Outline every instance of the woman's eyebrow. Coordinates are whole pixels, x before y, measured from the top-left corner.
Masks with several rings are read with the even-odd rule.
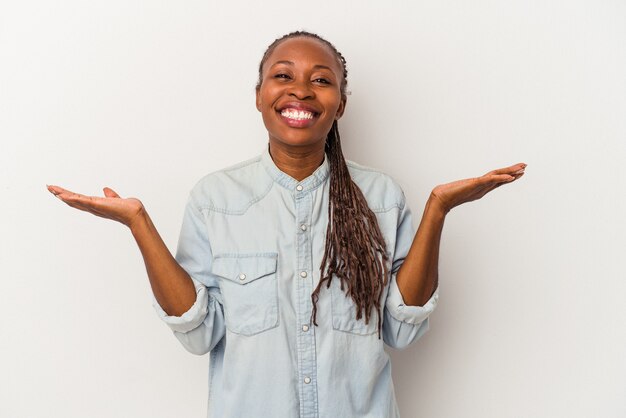
[[[274,62],[272,65],[272,67],[279,64],[284,64],[293,66],[294,64],[294,62],[286,60],[281,60]],[[332,69],[329,67],[325,65],[319,64],[317,64],[313,66],[313,69],[324,69],[328,70],[332,72]]]
[[[315,69],[324,69],[328,70],[332,72],[332,69],[329,67],[325,65],[318,64],[313,67]]]
[[[292,61],[284,60],[279,60],[281,61],[277,61],[271,65],[273,66],[279,64],[295,65],[294,64]]]

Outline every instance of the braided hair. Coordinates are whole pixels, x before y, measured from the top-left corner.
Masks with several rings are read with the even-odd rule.
[[[361,319],[365,311],[365,323],[369,324],[372,307],[376,308],[378,316],[378,338],[381,338],[382,315],[380,301],[383,290],[389,279],[387,265],[388,258],[385,241],[380,229],[375,215],[368,205],[362,192],[351,177],[342,152],[338,127],[335,119],[326,139],[325,150],[329,158],[330,178],[328,221],[324,256],[320,267],[321,277],[318,285],[311,295],[313,305],[312,322],[316,325],[317,304],[321,287],[325,282],[328,289],[334,274],[339,278],[342,291],[352,298],[357,308],[356,319]],[[330,49],[336,57],[343,71],[340,89],[342,97],[346,96],[347,74],[346,60],[333,44],[314,33],[303,31],[294,31],[275,40],[266,50],[259,65],[259,77],[256,87],[257,91],[261,88],[263,66],[270,55],[279,44],[288,39],[300,37],[315,39]]]

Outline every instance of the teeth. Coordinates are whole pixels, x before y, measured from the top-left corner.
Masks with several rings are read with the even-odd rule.
[[[313,119],[313,113],[306,111],[290,109],[284,109],[281,113],[281,115],[290,119],[300,120],[309,119]]]

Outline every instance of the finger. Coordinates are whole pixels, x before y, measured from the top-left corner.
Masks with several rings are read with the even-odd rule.
[[[487,175],[500,174],[510,174],[515,173],[522,172],[525,170],[525,166],[519,165],[521,164],[517,164],[512,166],[511,166],[494,170],[490,171]]]
[[[87,203],[83,200],[69,198],[71,199],[62,199],[67,205],[76,209],[87,212],[100,217],[105,218],[111,218],[111,214],[102,209],[102,208],[91,203]]]
[[[504,183],[509,182],[515,180],[515,175],[511,174],[487,174],[479,178],[480,182],[487,185],[493,184]]]
[[[524,170],[527,166],[527,164],[523,163],[518,163],[511,166],[498,169],[490,171],[487,175],[496,174],[508,174],[516,172],[523,172]]]
[[[58,186],[48,186],[48,190],[53,194],[58,197],[62,199],[73,198],[87,198],[87,196],[82,195],[65,189]]]
[[[92,196],[88,196],[76,193],[62,193],[57,196],[61,198],[65,201],[72,201],[77,202],[81,204],[87,205],[91,205],[96,204],[99,200],[105,198],[101,198]]]
[[[73,193],[71,192],[58,186],[50,185],[45,186],[47,187],[48,191],[52,193],[53,195],[58,196],[59,194],[66,193]]]
[[[512,180],[505,183],[510,183],[516,180],[524,175],[524,172],[523,171],[519,172],[516,172],[509,175],[514,178],[510,179]]]
[[[515,177],[510,181],[502,182],[494,185],[492,188],[487,191],[488,192],[503,185],[511,183],[524,175],[523,171],[522,173],[514,175],[513,177]]]
[[[105,196],[111,198],[120,198],[120,196],[112,189],[108,187],[104,187],[103,190]]]
[[[68,191],[63,191],[55,196],[60,199],[65,203],[73,207],[93,213],[94,210],[103,211],[107,208],[109,202],[108,198],[90,196],[86,196],[81,194],[75,193]]]

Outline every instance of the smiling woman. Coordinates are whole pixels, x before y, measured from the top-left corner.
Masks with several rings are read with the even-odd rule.
[[[315,35],[303,32],[295,32],[277,40],[269,47],[261,62],[259,70],[259,80],[256,87],[257,107],[262,113],[269,136],[269,148],[273,159],[289,173],[289,159],[282,163],[283,155],[295,152],[315,156],[314,161],[321,161],[327,150],[331,161],[329,216],[326,239],[326,245],[321,268],[323,274],[312,295],[313,307],[312,321],[316,325],[317,302],[322,283],[330,281],[334,273],[347,287],[347,295],[351,297],[357,308],[357,320],[363,311],[368,324],[373,306],[378,314],[378,331],[380,336],[381,325],[380,298],[388,276],[386,266],[388,256],[376,217],[368,205],[360,189],[352,180],[341,151],[337,122],[345,110],[346,100],[347,71],[344,57],[330,43]],[[297,166],[292,169],[294,179],[300,179]]]
[[[344,66],[333,47],[312,36],[304,36],[302,32],[297,32],[298,35],[293,35],[280,39],[268,48],[269,54],[266,54],[260,64],[259,79],[256,89],[256,108],[262,113],[264,122],[269,134],[270,143],[275,143],[277,147],[304,146],[317,148],[319,158],[320,144],[322,149],[327,135],[333,123],[342,116],[346,104]]]
[[[141,251],[154,295],[155,310],[186,349],[195,354],[211,353],[208,414],[212,417],[399,417],[391,374],[391,363],[382,343],[403,350],[428,330],[428,318],[437,305],[439,242],[446,214],[457,205],[481,198],[491,190],[522,177],[526,165],[522,163],[489,172],[482,176],[436,186],[430,194],[417,233],[413,226],[412,213],[397,182],[384,173],[344,159],[337,122],[346,110],[347,62],[332,44],[312,32],[290,32],[270,45],[261,60],[255,100],[268,133],[268,142],[258,156],[207,175],[192,188],[186,208],[176,258],[169,253],[140,200],[124,199],[107,187],[103,197],[83,196],[52,185],[47,189],[70,206],[128,225]]]

